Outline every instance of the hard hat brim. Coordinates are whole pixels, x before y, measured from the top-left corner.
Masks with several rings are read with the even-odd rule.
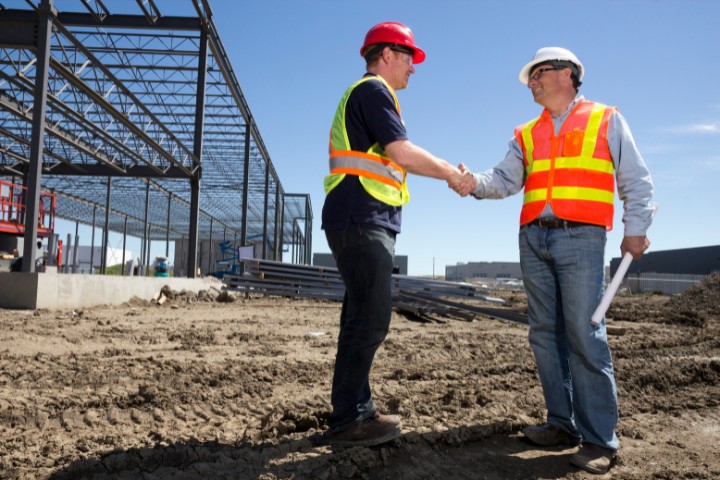
[[[530,73],[535,66],[541,63],[547,62],[547,59],[542,59],[538,60],[533,60],[526,64],[521,70],[519,74],[519,81],[525,85],[529,84],[529,77]]]
[[[412,48],[414,52],[413,57],[413,64],[418,64],[423,62],[426,58],[426,53],[420,48],[416,46],[414,46],[410,48]]]
[[[419,47],[415,45],[410,45],[398,44],[413,50],[413,55],[412,59],[414,64],[418,64],[423,62],[426,58],[426,52]],[[373,46],[372,44],[370,45],[364,45],[360,50],[360,55],[364,57],[366,51]]]

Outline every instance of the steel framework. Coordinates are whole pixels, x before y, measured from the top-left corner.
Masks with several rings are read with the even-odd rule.
[[[293,249],[292,261],[308,263],[311,250],[312,212],[309,195],[285,193],[215,26],[208,0],[183,0],[194,7],[194,16],[165,16],[158,10],[159,0],[137,0],[136,4],[121,2],[123,8],[134,5],[136,13],[112,12],[105,3],[119,9],[118,2],[79,0],[83,12],[57,11],[53,0],[25,0],[30,9],[8,9],[0,6],[0,175],[28,187],[26,226],[25,251],[35,252],[31,245],[36,234],[38,198],[41,188],[57,195],[57,217],[143,239],[143,252],[150,241],[189,240],[188,265],[196,265],[198,240],[234,238],[245,244],[254,238],[262,241],[263,258],[281,260],[283,249]],[[23,271],[33,271],[35,261],[23,263]],[[179,5],[174,2],[166,2],[168,9]],[[188,268],[191,277],[197,268]]]

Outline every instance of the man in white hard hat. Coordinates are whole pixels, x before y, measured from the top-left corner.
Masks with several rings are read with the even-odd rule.
[[[615,430],[618,420],[617,392],[604,319],[597,327],[591,323],[591,318],[602,297],[604,282],[604,251],[606,235],[613,225],[615,185],[623,204],[624,237],[620,247],[621,255],[629,252],[638,260],[650,244],[646,235],[654,209],[651,177],[624,119],[616,108],[585,100],[578,92],[585,72],[584,66],[571,51],[556,46],[539,49],[519,73],[519,80],[528,86],[536,103],[544,107],[540,116],[516,128],[505,159],[493,169],[475,175],[477,186],[472,195],[478,198],[503,198],[524,190],[524,202],[520,216],[519,246],[524,285],[528,296],[529,341],[535,357],[547,409],[546,424],[524,428],[523,433],[530,442],[543,446],[582,446],[571,458],[572,465],[600,475],[608,470],[620,445]]]

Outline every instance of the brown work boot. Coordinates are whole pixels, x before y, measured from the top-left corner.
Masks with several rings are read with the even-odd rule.
[[[400,420],[398,416],[394,415],[385,415],[375,412],[373,416],[345,430],[331,434],[330,439],[331,446],[335,448],[346,448],[358,446],[372,446],[382,444],[398,438],[401,432],[400,427]]]
[[[556,446],[560,445],[575,446],[580,445],[580,439],[565,431],[558,425],[548,423],[540,426],[527,426],[521,431],[529,441],[540,446]]]
[[[570,462],[573,466],[594,474],[603,474],[608,471],[615,456],[615,451],[611,449],[594,444],[584,443],[580,449],[571,457]]]

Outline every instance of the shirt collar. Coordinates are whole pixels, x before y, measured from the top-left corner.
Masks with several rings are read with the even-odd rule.
[[[563,119],[567,117],[568,115],[575,107],[579,102],[584,101],[584,96],[582,95],[578,95],[569,105],[564,113],[557,117],[553,116],[553,120]]]

